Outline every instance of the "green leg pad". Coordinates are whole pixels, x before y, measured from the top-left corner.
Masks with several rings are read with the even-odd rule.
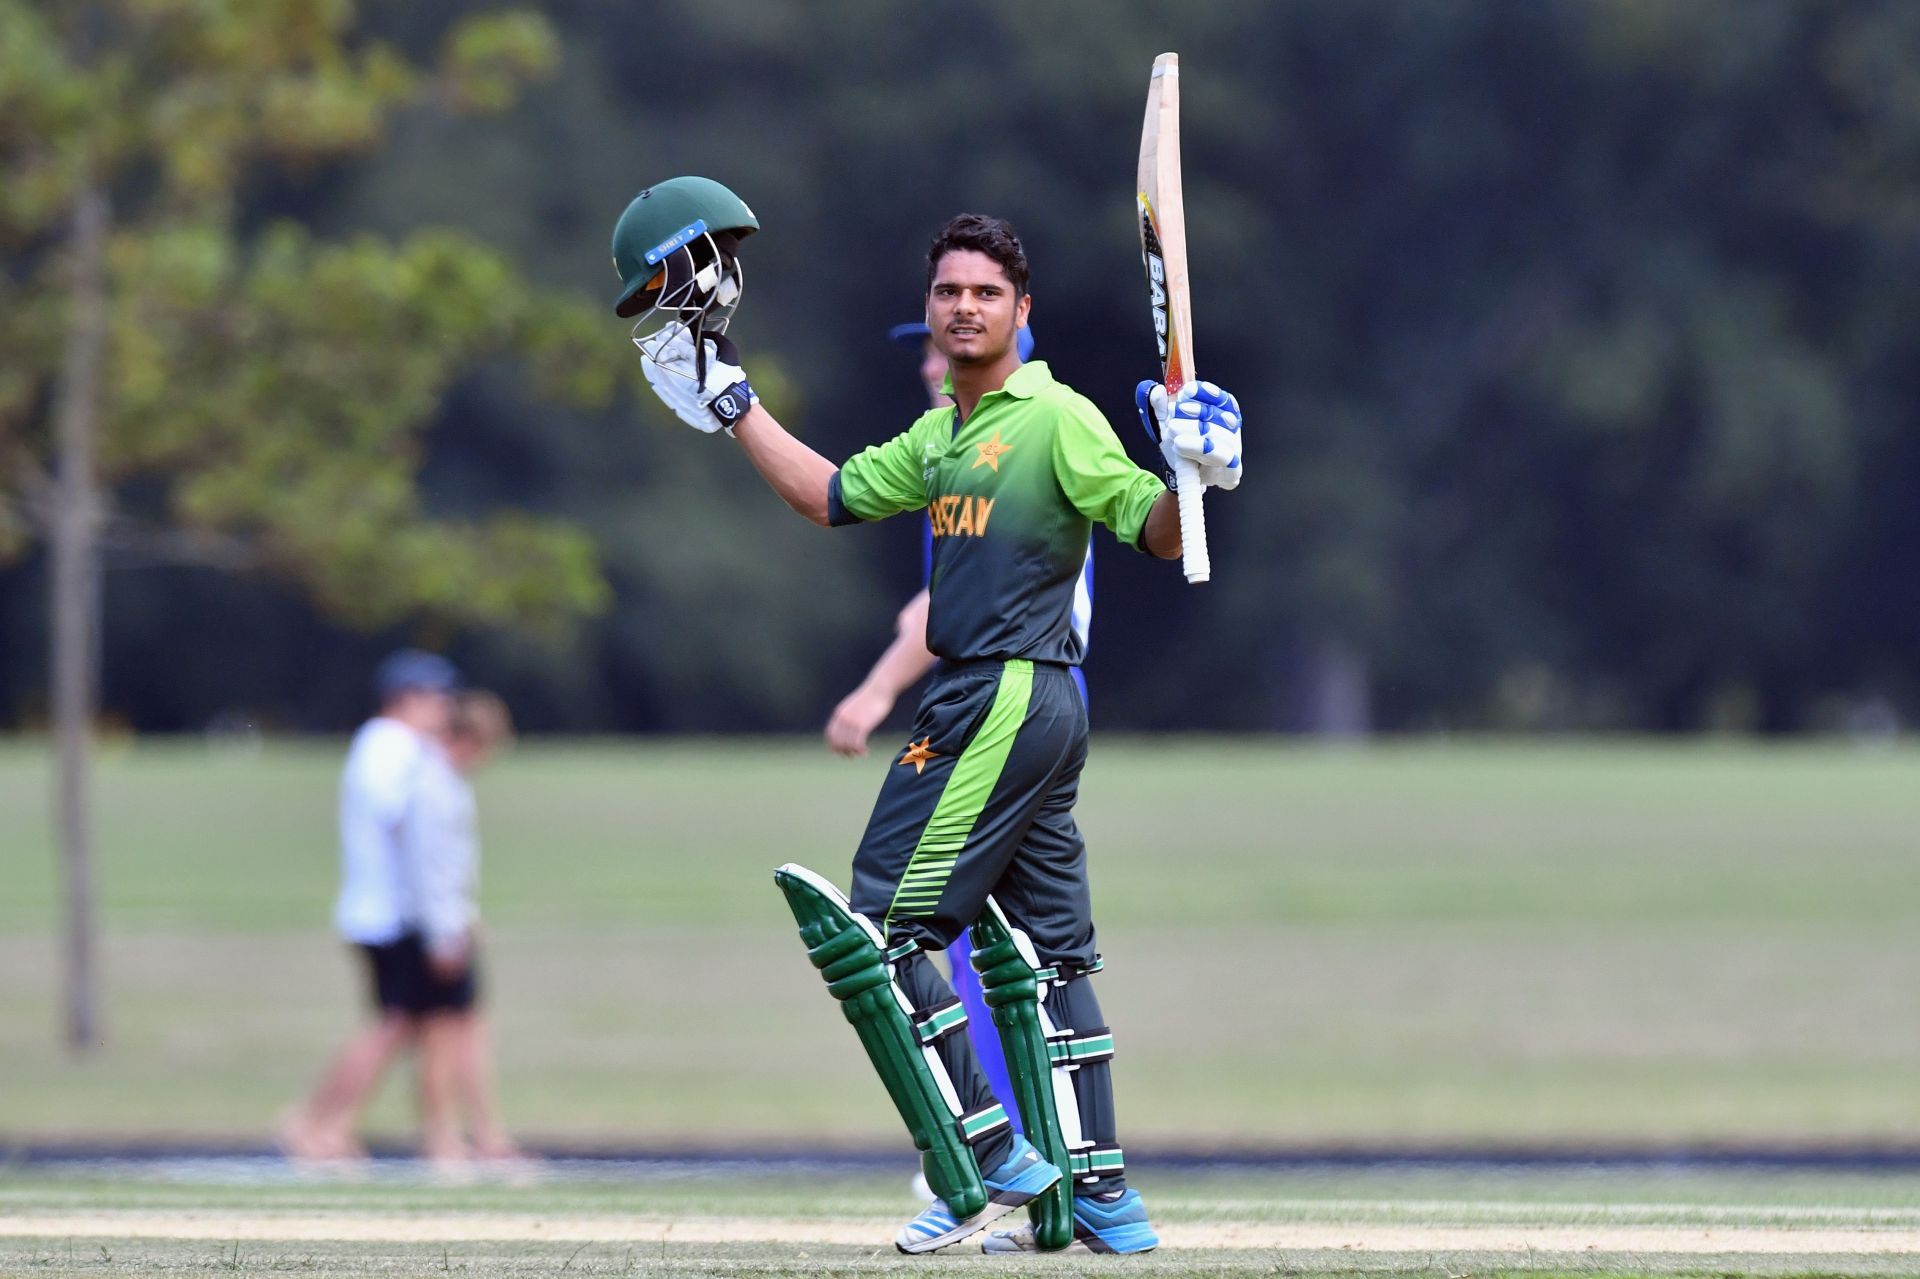
[[[1065,1095],[1060,1094],[1065,1075],[1055,1073],[1048,1042],[1051,1029],[1041,1002],[1045,993],[1036,957],[1026,936],[1011,928],[997,904],[989,899],[986,910],[971,928],[973,966],[980,975],[984,1001],[992,1009],[1027,1138],[1045,1158],[1066,1173],[1073,1164],[1068,1125],[1075,1143],[1079,1134],[1079,1115],[1070,1082],[1064,1083]],[[1065,1249],[1073,1240],[1072,1177],[1064,1174],[1057,1184],[1027,1205],[1037,1244],[1043,1250]]]
[[[776,881],[786,897],[811,960],[854,1027],[922,1157],[928,1183],[958,1219],[970,1218],[987,1208],[988,1197],[975,1156],[961,1133],[961,1108],[944,1067],[916,1030],[907,1000],[895,984],[885,954],[884,938],[827,880],[804,868],[790,863],[776,871]]]

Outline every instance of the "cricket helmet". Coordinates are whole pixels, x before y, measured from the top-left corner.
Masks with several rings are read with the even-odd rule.
[[[723,333],[744,290],[744,277],[737,255],[740,240],[760,227],[751,209],[725,185],[704,177],[682,175],[641,190],[620,217],[612,234],[613,261],[624,287],[616,303],[616,314],[635,318],[657,310],[668,320],[697,321],[706,332]]]

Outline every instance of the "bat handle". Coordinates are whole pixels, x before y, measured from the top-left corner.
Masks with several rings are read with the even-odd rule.
[[[1197,464],[1182,456],[1177,459],[1175,470],[1177,485],[1176,494],[1182,542],[1182,560],[1184,576],[1191,585],[1210,581],[1210,564],[1202,505],[1203,485]]]

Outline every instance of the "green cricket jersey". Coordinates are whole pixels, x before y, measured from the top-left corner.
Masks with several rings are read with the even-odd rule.
[[[1054,379],[1043,361],[1017,368],[1000,390],[982,396],[970,418],[956,428],[954,408],[931,409],[901,435],[850,458],[830,481],[829,516],[836,526],[926,508],[935,541],[927,647],[949,660],[1018,658],[1074,665],[1084,658],[1084,644],[1069,625],[1075,585],[1084,564],[1092,521],[1104,523],[1120,540],[1138,548],[1150,506],[1166,488],[1158,477],[1132,463],[1103,415],[1090,401]]]

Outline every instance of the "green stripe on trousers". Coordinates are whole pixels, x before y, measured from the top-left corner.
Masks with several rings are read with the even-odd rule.
[[[955,762],[897,888],[885,918],[930,916],[935,910],[962,850],[1001,775],[1029,707],[1033,673],[1031,661],[1015,659],[1005,662],[994,700],[976,735]]]

